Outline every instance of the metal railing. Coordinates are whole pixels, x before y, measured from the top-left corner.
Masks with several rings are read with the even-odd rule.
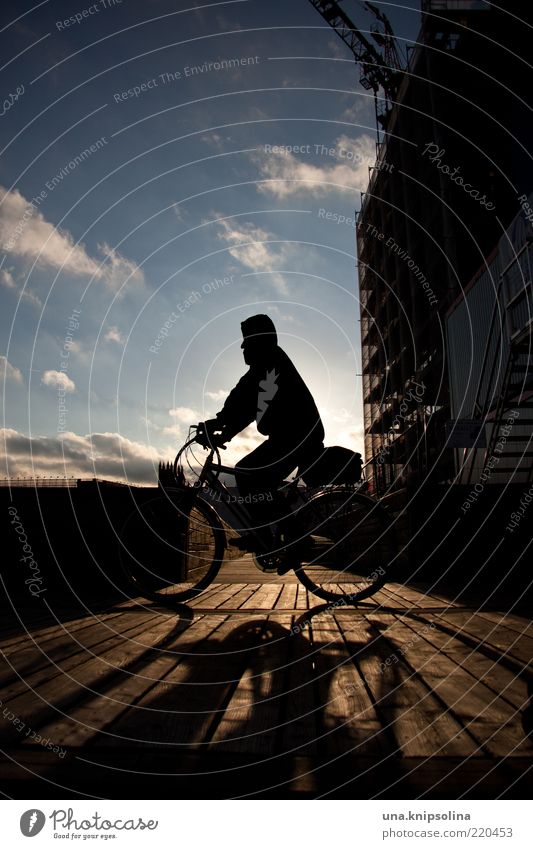
[[[17,488],[21,487],[30,488],[76,488],[85,484],[93,484],[97,486],[124,487],[136,487],[136,485],[124,482],[93,478],[53,478],[37,477],[33,478],[25,477],[17,478],[0,478],[0,487],[11,488]]]

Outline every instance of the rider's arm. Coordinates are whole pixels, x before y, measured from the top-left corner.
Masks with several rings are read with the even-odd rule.
[[[257,412],[257,379],[250,370],[243,376],[229,394],[222,409],[216,416],[216,421],[223,433],[225,439],[229,440],[255,420]]]

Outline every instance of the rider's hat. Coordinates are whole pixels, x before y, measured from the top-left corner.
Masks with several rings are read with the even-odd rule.
[[[265,343],[270,343],[276,345],[278,342],[276,330],[274,324],[269,316],[265,314],[257,314],[247,319],[241,323],[241,328],[244,340],[254,336],[259,336],[264,337]]]

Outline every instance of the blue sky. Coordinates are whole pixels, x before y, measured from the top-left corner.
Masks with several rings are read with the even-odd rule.
[[[311,388],[324,419],[327,442],[362,450],[359,314],[353,221],[375,152],[373,103],[362,87],[350,53],[306,0],[240,0],[207,4],[154,0],[49,2],[4,4],[2,21],[3,93],[0,175],[0,373],[4,387],[2,475],[60,474],[154,482],[158,458],[171,459],[191,424],[218,412],[226,395],[246,369],[240,349],[240,321],[259,311],[272,315],[282,344]],[[418,1],[382,3],[400,39],[415,39],[419,22]],[[233,462],[261,441],[253,425],[231,443],[225,461]],[[372,22],[359,3],[344,4],[363,30]]]

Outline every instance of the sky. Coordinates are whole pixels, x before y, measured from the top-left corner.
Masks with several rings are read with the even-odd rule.
[[[376,154],[373,97],[361,87],[353,56],[307,0],[230,0],[210,3],[181,0],[48,0],[33,2],[3,2],[0,29],[3,102],[0,106],[0,377],[4,389],[0,477],[69,475],[155,484],[159,460],[172,460],[191,425],[214,415],[246,368],[242,358],[240,322],[258,312],[271,315],[280,341],[312,391],[324,421],[327,445],[339,444],[363,452],[360,337],[354,218]],[[419,0],[376,4],[389,16],[401,49],[415,40],[420,24]],[[263,440],[253,424],[231,442],[223,458],[232,464]],[[343,7],[367,34],[373,18],[354,0]]]

